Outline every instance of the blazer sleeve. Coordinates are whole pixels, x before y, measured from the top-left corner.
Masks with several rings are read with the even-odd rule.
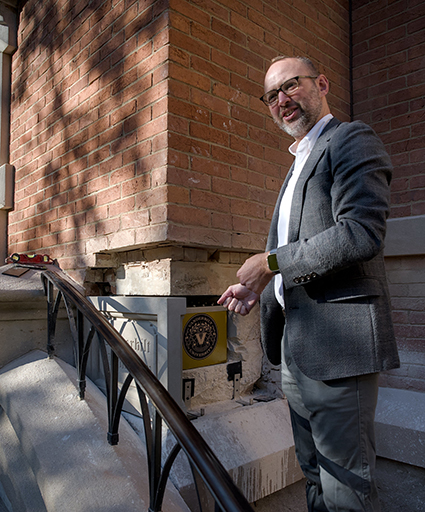
[[[277,258],[285,289],[304,284],[300,276],[319,278],[338,271],[357,263],[370,260],[382,250],[386,227],[386,220],[389,214],[389,188],[392,172],[391,162],[382,142],[372,129],[362,122],[340,123],[329,141],[323,154],[309,179],[305,181],[303,188],[294,194],[293,201],[302,201],[301,214],[299,221],[291,216],[289,232],[297,233],[296,237],[290,238],[288,244],[278,248]],[[290,225],[299,222],[298,226]]]

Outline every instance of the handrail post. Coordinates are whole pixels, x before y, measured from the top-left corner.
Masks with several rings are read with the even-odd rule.
[[[107,437],[110,445],[117,445],[119,440],[119,433],[114,431],[114,419],[116,411],[118,395],[118,358],[112,349],[110,352],[110,381],[108,401],[108,415],[109,429]]]
[[[79,309],[77,312],[77,339],[75,344],[76,348],[76,362],[78,374],[79,397],[82,401],[85,396],[86,382],[85,375],[84,360],[83,362],[84,354],[84,317],[81,311]]]
[[[47,352],[49,358],[52,358],[54,353],[54,342],[55,324],[53,316],[53,283],[50,281],[48,281],[46,290],[47,294],[47,313],[48,331]]]
[[[45,291],[47,299],[47,319],[48,329],[47,352],[49,358],[53,358],[55,350],[55,337],[57,318],[60,303],[62,296],[62,292],[58,291],[55,301],[54,294],[54,288],[53,283],[48,279],[46,284],[45,282]]]
[[[155,410],[153,414],[152,437],[152,458],[150,472],[151,506],[150,511],[155,512],[160,512],[161,508],[161,503],[158,503],[158,493],[161,473],[162,451],[162,419],[158,412]]]

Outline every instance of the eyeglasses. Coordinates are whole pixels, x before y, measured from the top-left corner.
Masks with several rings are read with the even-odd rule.
[[[266,106],[272,106],[278,102],[279,91],[283,92],[286,96],[290,96],[294,94],[299,87],[299,79],[304,78],[316,79],[318,76],[296,76],[286,81],[277,89],[272,90],[267,92],[260,98]]]

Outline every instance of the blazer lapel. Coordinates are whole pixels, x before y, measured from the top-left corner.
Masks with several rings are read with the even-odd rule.
[[[301,220],[302,210],[304,202],[304,190],[307,182],[314,170],[318,162],[322,156],[327,146],[329,141],[340,123],[336,118],[332,118],[326,126],[314,146],[306,162],[300,175],[295,188],[292,202],[288,233],[288,242],[297,241],[299,232]]]

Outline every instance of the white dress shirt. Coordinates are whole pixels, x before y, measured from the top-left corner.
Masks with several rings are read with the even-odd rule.
[[[326,125],[332,118],[332,114],[328,114],[319,120],[303,139],[299,143],[295,142],[289,147],[290,153],[294,155],[295,159],[293,171],[283,195],[279,210],[278,231],[278,247],[288,244],[288,232],[289,220],[293,196],[296,184],[306,161],[310,154],[318,138]],[[284,309],[283,284],[281,274],[276,274],[274,283],[276,298]]]

